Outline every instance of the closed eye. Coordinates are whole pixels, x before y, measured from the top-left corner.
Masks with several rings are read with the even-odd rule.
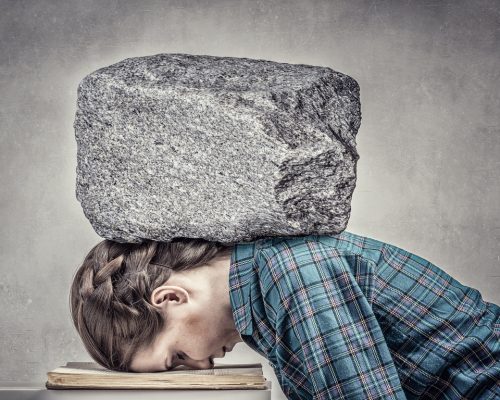
[[[175,359],[179,359],[184,360],[184,358],[182,354],[180,353],[176,353],[175,358]],[[171,366],[166,368],[166,371],[169,371],[173,369],[174,367],[175,369],[175,360],[174,360]]]

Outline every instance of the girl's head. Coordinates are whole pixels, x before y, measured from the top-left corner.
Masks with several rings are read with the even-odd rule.
[[[151,346],[160,333],[164,332],[168,317],[164,312],[166,308],[153,305],[151,301],[153,291],[163,285],[175,274],[205,266],[220,256],[230,257],[233,246],[201,239],[176,238],[171,242],[160,242],[148,240],[142,243],[120,243],[109,240],[103,240],[91,249],[76,273],[70,291],[70,305],[73,322],[87,350],[94,360],[105,368],[121,371],[131,371],[130,364],[137,351]],[[175,286],[174,294],[178,289],[187,294],[183,289]]]

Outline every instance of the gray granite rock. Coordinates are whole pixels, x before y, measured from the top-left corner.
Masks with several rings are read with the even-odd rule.
[[[84,78],[78,88],[77,110],[74,125],[77,144],[77,171],[76,196],[95,231],[102,237],[120,242],[140,242],[144,239],[168,241],[175,237],[201,238],[228,243],[265,237],[336,233],[345,230],[350,214],[350,203],[356,180],[356,163],[359,158],[355,140],[361,119],[358,83],[350,77],[326,67],[281,63],[263,60],[181,54],[158,54],[152,56],[129,58],[94,72]]]

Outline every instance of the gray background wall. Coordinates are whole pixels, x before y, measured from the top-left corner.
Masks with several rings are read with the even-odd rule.
[[[500,74],[499,1],[219,1],[65,1],[0,1],[0,91],[1,250],[0,307],[0,380],[3,384],[44,383],[46,371],[71,360],[89,360],[69,319],[68,294],[71,277],[86,253],[100,238],[94,233],[75,198],[76,145],[72,125],[74,117],[77,83],[88,73],[128,57],[170,52],[258,58],[284,62],[329,66],[354,77],[361,86],[362,123],[357,140],[361,157],[358,164],[358,178],[348,230],[400,246],[433,262],[465,284],[479,289],[486,300],[500,303],[500,134]],[[238,345],[227,361],[262,362],[267,376],[274,378],[274,398],[284,398],[267,362],[243,344]]]

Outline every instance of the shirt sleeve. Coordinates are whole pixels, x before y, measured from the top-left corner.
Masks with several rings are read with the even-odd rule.
[[[327,248],[308,243],[301,243],[292,248],[286,245],[281,249],[267,248],[259,250],[261,288],[266,305],[270,310],[276,341],[274,352],[275,369],[284,393],[290,399],[372,399],[406,399],[393,361],[381,330],[369,302],[354,276],[352,268],[356,269],[356,276],[369,276],[370,264],[353,255],[345,256],[333,248]]]

